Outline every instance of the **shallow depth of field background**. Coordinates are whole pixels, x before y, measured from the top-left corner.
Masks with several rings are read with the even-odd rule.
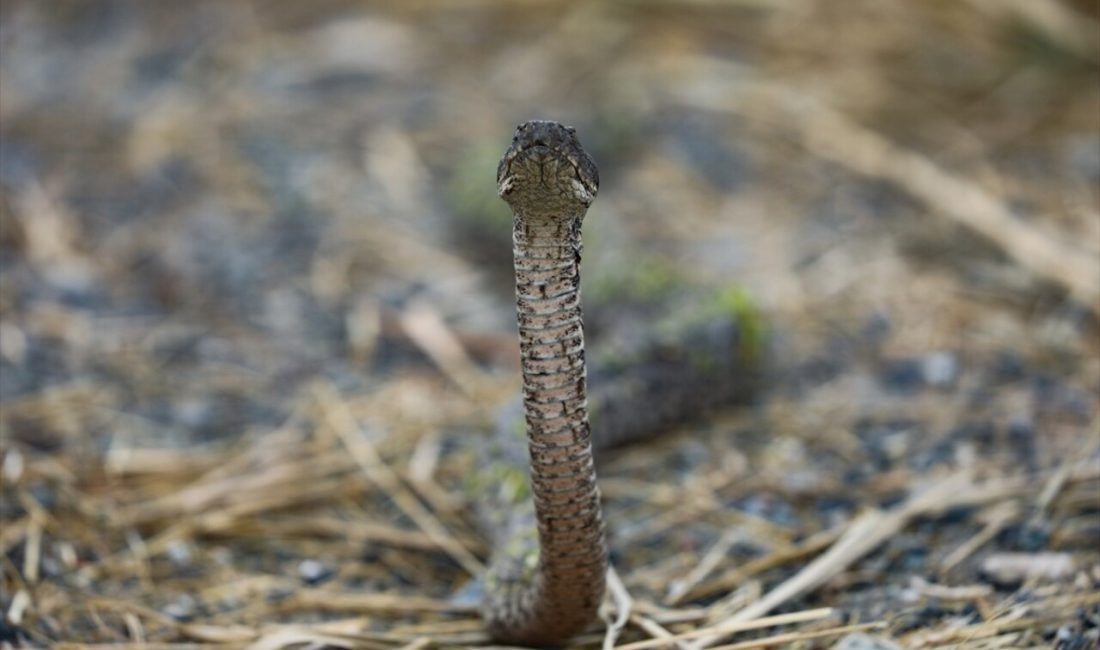
[[[615,565],[641,616],[680,632],[720,622],[792,576],[868,512],[894,513],[935,485],[959,486],[934,507],[910,512],[887,539],[774,611],[838,608],[800,631],[876,623],[873,632],[915,646],[945,643],[1032,645],[1097,642],[1100,568],[1100,5],[1092,0],[510,2],[7,2],[0,9],[0,596],[2,641],[144,642],[279,647],[318,641],[360,647],[481,644],[470,574],[489,552],[471,522],[461,480],[475,462],[466,443],[518,390],[507,207],[495,196],[494,168],[517,123],[537,117],[572,124],[600,167],[601,191],[585,222],[584,292],[593,345],[630,322],[625,303],[690,305],[734,289],[765,324],[769,377],[751,407],[732,409],[600,461]],[[624,639],[649,638],[635,620]],[[842,632],[802,644],[831,644]]]

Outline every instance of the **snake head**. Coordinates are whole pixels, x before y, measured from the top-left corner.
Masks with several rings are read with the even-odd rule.
[[[599,183],[597,167],[580,143],[573,128],[551,121],[532,120],[519,125],[508,149],[501,160],[497,172],[498,194],[514,208],[534,209],[539,204],[548,209],[569,209],[569,203],[576,203],[579,209],[587,208],[596,197]]]

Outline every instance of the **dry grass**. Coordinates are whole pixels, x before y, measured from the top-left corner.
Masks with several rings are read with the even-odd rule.
[[[0,522],[0,644],[81,648],[411,648],[483,646],[475,582],[490,551],[474,526],[464,480],[480,459],[472,441],[519,388],[507,269],[507,209],[493,196],[492,171],[516,121],[543,116],[573,123],[601,166],[602,192],[586,223],[586,304],[594,342],[637,326],[636,301],[675,305],[739,284],[768,328],[770,378],[756,402],[600,459],[615,568],[602,622],[574,643],[578,647],[675,648],[873,647],[1095,647],[1100,629],[1100,96],[1100,8],[1092,1],[843,2],[403,3],[399,7],[328,0],[316,3],[5,3],[0,11]]]

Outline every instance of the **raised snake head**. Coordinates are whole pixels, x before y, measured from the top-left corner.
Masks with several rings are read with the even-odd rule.
[[[498,193],[518,213],[532,217],[543,214],[560,218],[581,213],[594,201],[598,190],[599,180],[597,166],[581,146],[574,129],[551,121],[532,120],[519,125],[508,149],[501,160],[497,172]]]

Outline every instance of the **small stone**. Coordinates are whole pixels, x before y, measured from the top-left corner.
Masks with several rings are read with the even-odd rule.
[[[190,545],[184,541],[178,540],[169,545],[166,551],[167,558],[175,565],[181,567],[190,565],[192,561],[192,554]]]
[[[163,613],[179,622],[186,622],[193,619],[196,612],[197,604],[193,597],[187,594],[182,594],[173,602],[163,608]]]
[[[14,484],[18,482],[23,473],[25,464],[23,456],[17,448],[12,448],[7,451],[0,467],[0,474],[6,483]]]
[[[325,581],[333,575],[333,571],[328,567],[319,561],[311,559],[307,559],[300,562],[298,566],[298,571],[300,578],[308,584],[315,585]]]
[[[921,366],[924,382],[931,386],[942,387],[953,384],[959,373],[959,363],[955,354],[948,352],[937,352],[926,356],[922,360]]]
[[[189,428],[198,428],[207,423],[213,414],[213,409],[210,403],[207,401],[195,398],[186,398],[172,405],[172,411],[173,419],[182,426]]]
[[[883,637],[870,635],[863,633],[854,633],[841,638],[834,647],[837,650],[902,650],[902,646],[891,640]]]

